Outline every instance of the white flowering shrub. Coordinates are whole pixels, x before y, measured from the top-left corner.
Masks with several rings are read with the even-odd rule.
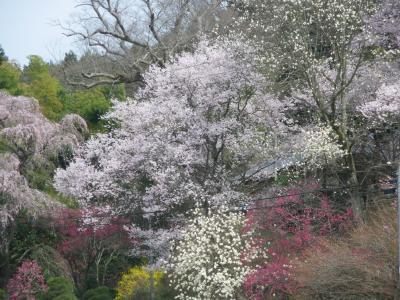
[[[208,216],[202,215],[201,211],[197,211],[196,216],[182,232],[182,239],[177,244],[169,259],[169,266],[171,269],[171,277],[172,283],[178,293],[177,299],[236,299],[241,289],[245,277],[249,270],[244,264],[242,257],[242,253],[246,247],[245,238],[240,232],[244,224],[244,216],[240,214],[230,212],[225,208],[220,208]]]

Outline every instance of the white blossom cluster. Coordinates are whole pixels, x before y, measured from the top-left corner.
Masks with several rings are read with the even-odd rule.
[[[346,152],[335,138],[335,134],[330,127],[319,125],[321,126],[315,126],[308,129],[304,129],[302,133],[298,135],[298,139],[295,145],[294,153],[302,158],[297,164],[305,166],[310,169],[317,168],[332,163],[332,162],[345,156]]]
[[[246,247],[245,238],[241,234],[241,229],[244,223],[244,219],[243,215],[229,212],[227,208],[223,207],[211,213],[209,216],[202,215],[200,209],[196,216],[182,233],[182,239],[177,244],[170,257],[168,266],[171,270],[171,279],[178,293],[177,299],[187,300],[190,299],[236,299],[239,293],[245,277],[249,270],[244,264],[242,257],[242,253]]]
[[[102,229],[107,225],[111,224],[114,213],[110,205],[103,205],[105,206],[87,207],[82,207],[81,211],[82,213],[79,219],[80,224],[79,225],[79,230],[83,230],[87,228],[92,228],[95,232]]]
[[[318,62],[320,58],[334,57],[334,47],[340,45],[348,45],[364,26],[364,17],[372,12],[372,0],[364,0],[345,1],[339,0],[285,0],[281,1],[267,0],[246,0],[240,2],[243,12],[237,20],[237,26],[242,33],[252,38],[265,49],[265,61],[272,73],[281,73],[284,66],[289,76],[291,71],[295,77],[299,69],[305,69]]]
[[[181,236],[181,232],[176,228],[171,229],[167,229],[159,228],[154,230],[150,229],[143,229],[134,225],[126,226],[125,229],[128,233],[132,240],[132,246],[131,250],[130,255],[134,257],[145,257],[149,260],[148,262],[148,266],[154,268],[164,267],[166,258],[170,255],[171,246],[175,241],[179,240]]]

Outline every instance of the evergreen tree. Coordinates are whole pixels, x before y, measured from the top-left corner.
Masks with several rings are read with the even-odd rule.
[[[5,52],[1,45],[0,46],[0,64],[2,64],[4,62],[8,61],[8,58],[5,54]]]

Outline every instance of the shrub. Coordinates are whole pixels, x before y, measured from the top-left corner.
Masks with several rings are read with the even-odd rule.
[[[127,273],[123,274],[122,279],[118,282],[117,293],[115,300],[136,299],[141,299],[148,298],[148,293],[150,281],[150,273],[143,267],[134,267],[129,269]],[[163,272],[159,271],[154,271],[154,285],[156,290],[156,294],[159,294],[162,289],[162,280],[164,276]]]
[[[194,214],[194,217],[182,232],[182,237],[176,245],[174,251],[169,257],[169,267],[171,270],[171,281],[177,293],[177,299],[236,299],[241,293],[241,287],[249,269],[242,260],[247,254],[247,235],[242,235],[241,230],[244,224],[244,215],[234,212],[230,212],[228,208],[219,206],[218,209],[210,210],[208,215],[204,215],[202,209],[198,209]]]
[[[78,300],[78,299],[75,295],[71,294],[63,294],[61,295],[60,295],[54,298],[51,299],[53,300]]]
[[[66,278],[62,277],[53,277],[49,279],[47,283],[49,288],[47,294],[45,295],[45,299],[47,300],[58,299],[58,300],[65,299],[77,299],[74,294],[74,287],[72,282]]]
[[[7,295],[6,292],[2,289],[0,289],[0,300],[6,300],[7,299]]]
[[[50,246],[41,244],[37,246],[33,247],[32,252],[31,250],[30,258],[36,260],[43,270],[44,271],[44,275],[46,279],[51,278],[51,279],[61,277],[62,279],[66,278],[72,280],[72,277],[70,269],[66,260],[62,257],[60,253]]]
[[[41,268],[39,266],[36,261],[32,261],[26,260],[21,265],[13,276],[9,281],[7,285],[7,290],[9,294],[8,299],[12,300],[27,299],[35,299],[35,295],[36,296],[47,290],[47,286],[44,279]]]
[[[83,300],[110,300],[114,299],[114,291],[108,287],[104,286],[101,286],[94,289],[91,289],[85,292],[83,296]]]
[[[248,212],[244,231],[250,233],[253,238],[252,252],[257,253],[250,264],[253,271],[248,274],[244,284],[245,293],[251,299],[265,299],[269,297],[285,298],[296,291],[298,285],[292,271],[292,261],[297,257],[301,257],[305,251],[314,244],[319,236],[342,232],[350,229],[352,225],[352,213],[350,209],[343,213],[337,213],[331,207],[326,195],[302,196],[299,190],[292,189],[287,192],[293,196],[280,197],[276,199],[275,203],[269,203],[265,201],[259,201],[254,208]]]
[[[396,290],[397,254],[397,246],[396,213],[393,208],[381,208],[372,215],[366,223],[362,224],[352,232],[349,238],[339,241],[324,239],[317,247],[313,247],[308,253],[305,260],[299,262],[296,268],[296,276],[301,287],[297,299],[394,299]]]
[[[33,255],[28,258],[36,261],[43,271],[46,271],[46,265],[42,265],[42,262],[51,257],[42,257],[38,260],[35,259],[39,256],[35,253],[40,247],[39,245],[48,245],[48,247],[55,246],[57,243],[59,238],[54,230],[49,225],[49,218],[45,217],[40,217],[35,219],[30,216],[28,210],[21,210],[14,220],[14,229],[10,238],[10,243],[9,247],[11,255],[10,258],[10,263],[16,266],[19,264],[19,260],[24,258],[27,255]],[[34,245],[38,245],[38,246],[32,247]]]

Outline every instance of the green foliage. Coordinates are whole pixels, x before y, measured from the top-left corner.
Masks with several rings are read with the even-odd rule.
[[[0,153],[2,153],[11,152],[12,150],[9,146],[9,145],[5,139],[0,138]]]
[[[375,45],[370,45],[372,46],[365,47],[363,48],[362,55],[363,60],[368,61],[373,61],[376,59],[385,55],[385,49],[382,47]]]
[[[43,191],[53,199],[63,204],[67,207],[73,209],[75,209],[79,207],[79,205],[76,199],[65,196],[57,192],[53,186],[49,187],[44,190]]]
[[[105,86],[100,87],[101,90],[104,96],[108,99],[117,99],[122,101],[126,99],[126,92],[124,84],[117,84],[119,85]]]
[[[58,80],[51,76],[48,65],[38,56],[29,56],[29,64],[23,69],[23,81],[26,83],[24,87],[24,94],[36,98],[39,102],[43,112],[46,117],[52,120],[57,120],[61,118],[63,110],[63,105],[59,98],[60,93],[62,88]]]
[[[53,277],[53,278],[48,279],[47,284],[49,288],[43,300],[51,300],[55,299],[62,300],[77,300],[77,298],[74,294],[74,288],[73,283],[69,280],[63,277]]]
[[[78,61],[77,55],[71,50],[69,52],[65,53],[63,64],[66,66],[72,64],[77,63]]]
[[[27,160],[25,164],[21,167],[21,173],[27,180],[31,188],[38,189],[44,191],[52,187],[52,174],[55,168],[55,166],[51,163],[46,161],[40,160],[36,157],[32,159]]]
[[[85,292],[83,296],[83,300],[110,300],[114,299],[115,294],[113,290],[110,288],[105,286],[101,286],[94,289],[91,289]]]
[[[68,161],[72,156],[72,149],[65,147],[63,150],[55,154],[54,157],[45,158],[38,156],[31,156],[24,160],[20,168],[21,175],[25,177],[30,187],[44,192],[54,199],[70,208],[76,208],[77,204],[76,200],[62,195],[56,192],[53,186],[53,178],[54,170],[58,167],[65,167]],[[5,140],[0,139],[0,153],[11,152],[15,152],[8,144]]]
[[[31,55],[27,58],[29,59],[29,63],[28,65],[24,67],[23,71],[24,81],[28,83],[30,83],[35,80],[39,79],[43,74],[49,73],[49,67],[47,63],[39,56],[35,55]]]
[[[10,256],[9,258],[12,265],[18,265],[20,260],[24,257],[28,257],[31,253],[35,245],[48,245],[55,248],[59,240],[59,238],[54,229],[48,226],[48,220],[44,218],[32,219],[34,218],[28,216],[27,212],[21,211],[15,219],[14,230],[9,238],[10,240],[9,250]]]
[[[95,89],[76,91],[71,93],[64,96],[64,101],[65,109],[67,113],[73,113],[77,114],[81,116],[85,119],[92,130],[96,130],[101,126],[100,117],[104,114],[109,110],[111,104],[110,100],[107,99],[102,90],[102,88],[93,88]]]
[[[0,300],[6,300],[7,299],[7,295],[6,292],[2,289],[0,289]]]
[[[61,295],[60,295],[54,298],[51,299],[53,300],[76,300],[78,299],[75,295],[71,294],[63,294]]]
[[[4,62],[0,64],[0,89],[3,89],[7,91],[12,95],[19,95],[22,93],[22,89],[20,84],[21,72],[19,68],[14,64],[6,62]]]
[[[168,280],[166,276],[164,276],[158,283],[158,284],[155,289],[155,300],[170,300],[175,299],[176,294],[174,290],[169,286]],[[134,294],[134,295],[127,299],[134,300],[149,299],[149,288],[147,287],[140,287]]]
[[[289,168],[291,169],[283,170],[282,170],[279,172],[278,173],[274,183],[278,186],[283,187],[287,187],[291,185],[297,181],[300,180],[303,174],[295,169],[293,168]]]
[[[66,114],[71,113],[75,113],[81,116],[87,121],[89,126],[92,131],[100,131],[103,127],[100,117],[108,111],[111,105],[110,99],[117,99],[124,100],[126,97],[124,85],[106,86],[99,87],[87,90],[68,91],[63,88],[58,79],[51,75],[50,66],[39,56],[34,55],[30,56],[28,65],[21,71],[17,65],[5,61],[0,64],[0,89],[4,89],[12,95],[23,95],[36,98],[39,102],[42,111],[45,116],[51,120],[58,121]],[[62,64],[71,64],[77,61],[76,54],[71,51],[65,54],[65,58]],[[0,60],[1,58],[1,46],[0,48]]]

